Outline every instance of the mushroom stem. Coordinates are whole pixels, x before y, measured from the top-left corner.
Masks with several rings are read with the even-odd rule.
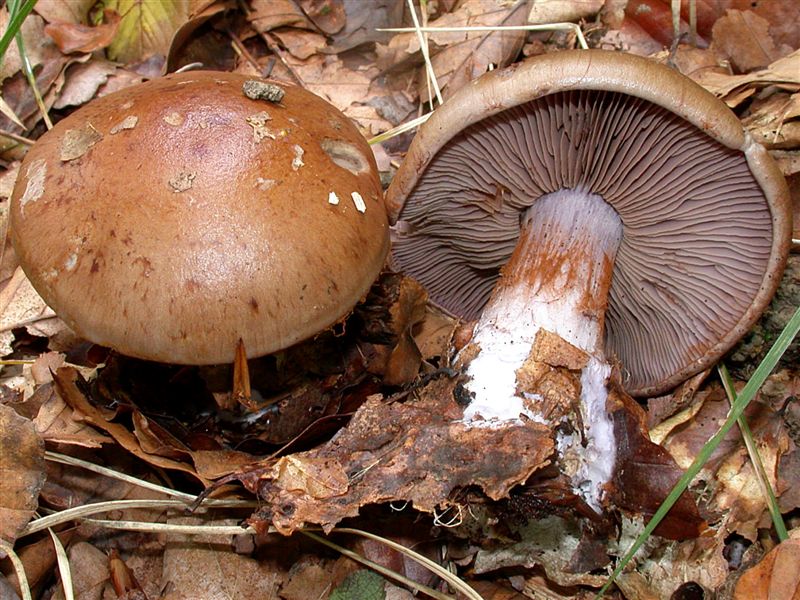
[[[539,198],[524,214],[518,243],[475,328],[472,343],[479,349],[468,365],[466,373],[470,380],[464,385],[474,398],[464,412],[464,421],[489,424],[506,421],[517,421],[522,415],[541,420],[534,395],[517,393],[517,372],[529,356],[537,332],[541,329],[551,332],[587,353],[591,360],[582,374],[582,388],[598,388],[587,377],[603,388],[609,369],[604,358],[603,343],[604,318],[615,256],[622,236],[622,224],[615,210],[599,196],[578,190],[561,190]]]

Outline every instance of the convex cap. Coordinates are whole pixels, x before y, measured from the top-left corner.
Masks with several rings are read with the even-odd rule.
[[[250,357],[276,351],[313,335],[343,318],[367,291],[382,266],[388,249],[388,227],[376,165],[368,145],[351,122],[333,106],[305,90],[223,72],[190,72],[161,78],[97,99],[66,117],[36,143],[24,160],[12,198],[11,217],[12,239],[21,264],[37,291],[66,323],[87,339],[145,359],[188,364],[231,362],[240,336]]]
[[[629,373],[628,392],[647,396],[666,390],[713,363],[749,329],[770,300],[780,280],[790,244],[791,223],[786,182],[764,149],[752,140],[733,113],[713,95],[675,71],[641,57],[606,51],[565,51],[539,57],[483,76],[457,92],[421,127],[386,195],[393,230],[393,265],[417,278],[440,306],[466,319],[477,318],[517,241],[521,214],[541,196],[566,188],[598,194],[618,212],[625,229],[615,262],[606,318],[606,347]]]

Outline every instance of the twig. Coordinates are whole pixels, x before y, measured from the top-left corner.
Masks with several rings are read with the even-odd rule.
[[[420,27],[419,31],[428,33],[433,32],[451,32],[455,33],[462,32],[484,32],[507,31],[549,31],[570,30],[575,32],[578,44],[583,49],[588,49],[588,45],[581,29],[577,24],[560,22],[561,23],[554,23],[537,25],[507,26],[474,26],[452,27]],[[409,27],[407,28],[380,28],[375,30],[382,32],[407,33],[417,31],[417,28]]]
[[[230,29],[226,29],[226,34],[231,38],[233,47],[235,52],[246,59],[257,72],[260,72],[261,68],[257,61],[247,49],[239,38]]]
[[[261,32],[260,35],[267,45],[270,51],[274,54],[287,70],[297,84],[304,88],[306,87],[304,81],[287,61],[282,50],[271,34],[265,32]]]
[[[35,141],[14,133],[8,131],[0,128],[0,136],[8,138],[23,144],[30,145],[34,145]]]

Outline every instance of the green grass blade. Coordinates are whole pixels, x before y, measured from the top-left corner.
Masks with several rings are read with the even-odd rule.
[[[26,0],[21,6],[17,7],[13,5],[9,5],[10,20],[7,29],[0,40],[0,64],[1,66],[6,52],[12,41],[20,30],[23,22],[33,9],[38,0]]]
[[[725,422],[714,436],[707,442],[691,465],[672,490],[665,501],[621,560],[608,580],[597,594],[598,599],[605,593],[664,517],[671,506],[699,472],[723,439],[742,415],[746,407],[772,371],[800,329],[800,308],[798,308],[765,357],[738,396]]]
[[[743,414],[737,421],[743,437],[761,489],[773,522],[779,540],[784,541],[789,538],[787,529],[782,517],[774,491],[770,483],[747,421]],[[737,402],[737,396],[733,381],[725,365],[721,363],[718,367],[719,375],[732,406]]]

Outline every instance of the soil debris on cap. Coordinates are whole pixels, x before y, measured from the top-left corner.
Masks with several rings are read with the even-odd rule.
[[[196,172],[181,172],[180,174],[168,182],[170,187],[176,194],[187,190],[191,188],[196,177]]]
[[[334,205],[338,205],[339,203],[339,199],[335,192],[331,191],[329,194],[328,200],[329,204]]]
[[[46,172],[46,161],[43,159],[37,159],[31,163],[26,172],[27,184],[24,192],[20,199],[20,204],[23,208],[28,202],[38,200],[44,192],[44,184]]]
[[[285,94],[285,90],[281,87],[275,84],[262,82],[255,80],[249,80],[244,82],[242,89],[245,96],[254,100],[266,100],[270,102],[277,103],[281,102]]]
[[[246,118],[246,122],[253,128],[253,135],[256,143],[260,143],[265,138],[276,139],[276,135],[266,126],[266,123],[271,120],[271,116],[265,111],[252,115]]]
[[[133,115],[129,115],[119,123],[110,129],[110,134],[114,135],[118,133],[123,130],[133,129],[137,125],[138,121],[138,117]]]
[[[85,154],[89,149],[103,138],[103,135],[95,129],[91,123],[86,123],[83,128],[67,130],[62,140],[60,156],[61,161],[66,162],[79,158]]]
[[[171,113],[163,117],[163,121],[170,125],[175,127],[179,126],[183,123],[184,119],[180,113],[176,112],[171,112]]]
[[[293,148],[294,153],[294,157],[292,161],[292,169],[296,171],[305,164],[303,160],[303,156],[305,152],[303,148],[298,145],[294,145]]]

